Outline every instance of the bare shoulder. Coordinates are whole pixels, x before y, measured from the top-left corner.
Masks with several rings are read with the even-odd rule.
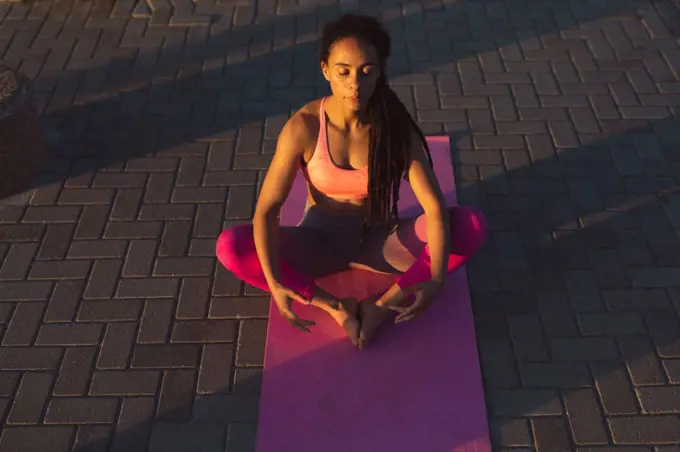
[[[299,109],[289,118],[281,132],[281,137],[294,140],[303,148],[306,148],[314,145],[318,136],[319,126],[319,108],[320,100],[318,99],[308,103]]]

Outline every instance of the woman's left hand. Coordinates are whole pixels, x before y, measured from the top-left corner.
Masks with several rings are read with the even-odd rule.
[[[399,313],[395,320],[395,323],[400,323],[411,320],[419,316],[432,304],[443,288],[443,282],[434,280],[429,280],[409,287],[404,292],[406,296],[415,293],[417,299],[409,306],[390,306],[391,309]]]

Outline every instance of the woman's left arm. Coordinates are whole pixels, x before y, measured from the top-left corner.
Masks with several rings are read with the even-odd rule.
[[[444,196],[432,168],[429,163],[426,154],[419,136],[413,132],[412,141],[411,162],[408,169],[409,182],[416,197],[423,209],[427,220],[426,234],[430,254],[432,273],[432,281],[443,284],[447,271],[448,256],[450,252],[450,220]]]

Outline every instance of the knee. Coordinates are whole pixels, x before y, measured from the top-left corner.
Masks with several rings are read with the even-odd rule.
[[[252,225],[248,224],[244,224],[225,229],[219,236],[216,242],[216,255],[218,259],[227,269],[231,269],[235,263],[243,259],[244,256],[250,253],[255,249],[252,229]]]
[[[481,210],[470,207],[458,207],[449,208],[449,213],[451,228],[451,242],[452,250],[458,254],[470,255],[476,252],[486,241],[488,234],[488,226],[486,217]]]

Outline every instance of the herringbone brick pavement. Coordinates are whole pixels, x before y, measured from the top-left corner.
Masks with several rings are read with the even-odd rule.
[[[392,84],[427,133],[451,135],[461,202],[484,208],[493,230],[487,245],[468,265],[494,450],[668,452],[680,450],[680,64],[680,2],[676,0],[448,0],[396,1],[198,0],[40,1],[0,4],[0,62],[33,78],[52,155],[32,189],[2,202],[0,209],[0,398],[1,452],[253,451],[268,301],[262,292],[243,285],[216,264],[213,245],[221,228],[248,220],[283,122],[301,104],[328,93],[314,54],[320,26],[345,10],[378,14],[393,33],[395,51],[389,69]]]

